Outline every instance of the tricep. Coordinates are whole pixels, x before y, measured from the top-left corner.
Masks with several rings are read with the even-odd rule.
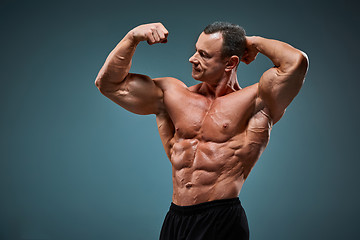
[[[308,67],[308,59],[305,53],[299,51],[299,55],[296,57],[296,61],[284,68],[282,66],[278,67],[274,67],[266,71],[262,76],[259,83],[259,95],[269,109],[272,117],[274,121],[274,123],[280,119],[284,112],[286,108],[296,96],[300,90],[303,84]]]
[[[161,89],[157,86],[151,78],[145,75],[129,73],[124,80],[115,86],[110,90],[108,89],[103,91],[99,88],[100,91],[107,97],[125,109],[136,114],[146,115],[149,114],[157,114],[160,110],[162,105],[163,99],[163,93]]]

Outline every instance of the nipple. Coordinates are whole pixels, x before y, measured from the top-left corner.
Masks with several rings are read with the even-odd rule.
[[[229,123],[228,125],[228,123],[224,123],[223,126],[224,129],[228,128]]]

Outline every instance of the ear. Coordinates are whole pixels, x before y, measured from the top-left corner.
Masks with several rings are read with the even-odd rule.
[[[240,60],[238,56],[234,55],[232,56],[231,56],[227,62],[226,66],[225,71],[232,71],[232,69],[236,68],[236,67],[239,63]]]

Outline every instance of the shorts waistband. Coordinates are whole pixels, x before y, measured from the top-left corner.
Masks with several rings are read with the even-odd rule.
[[[186,206],[179,206],[175,204],[172,201],[170,208],[170,212],[174,212],[178,214],[186,215],[190,215],[199,213],[212,209],[219,207],[228,207],[236,205],[240,205],[241,207],[241,203],[238,197],[236,198],[226,199],[216,200],[208,202],[206,202],[194,205]]]

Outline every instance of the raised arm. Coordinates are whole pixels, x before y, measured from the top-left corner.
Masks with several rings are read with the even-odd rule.
[[[144,75],[129,73],[133,55],[138,44],[142,41],[147,41],[149,45],[157,43],[167,43],[168,30],[160,23],[152,23],[138,26],[130,31],[125,36],[112,51],[107,58],[98,75],[95,81],[95,84],[102,94],[129,111],[138,114],[157,114],[159,111],[162,105],[163,92],[150,77]]]
[[[275,123],[281,118],[284,113],[286,108],[298,93],[303,84],[308,67],[308,59],[305,53],[293,47],[286,43],[280,41],[262,38],[263,37],[247,37],[247,49],[242,59],[242,61],[248,64],[254,60],[259,52],[265,55],[273,62],[274,66],[265,72],[260,79],[258,92],[259,96],[268,108],[274,123]]]

